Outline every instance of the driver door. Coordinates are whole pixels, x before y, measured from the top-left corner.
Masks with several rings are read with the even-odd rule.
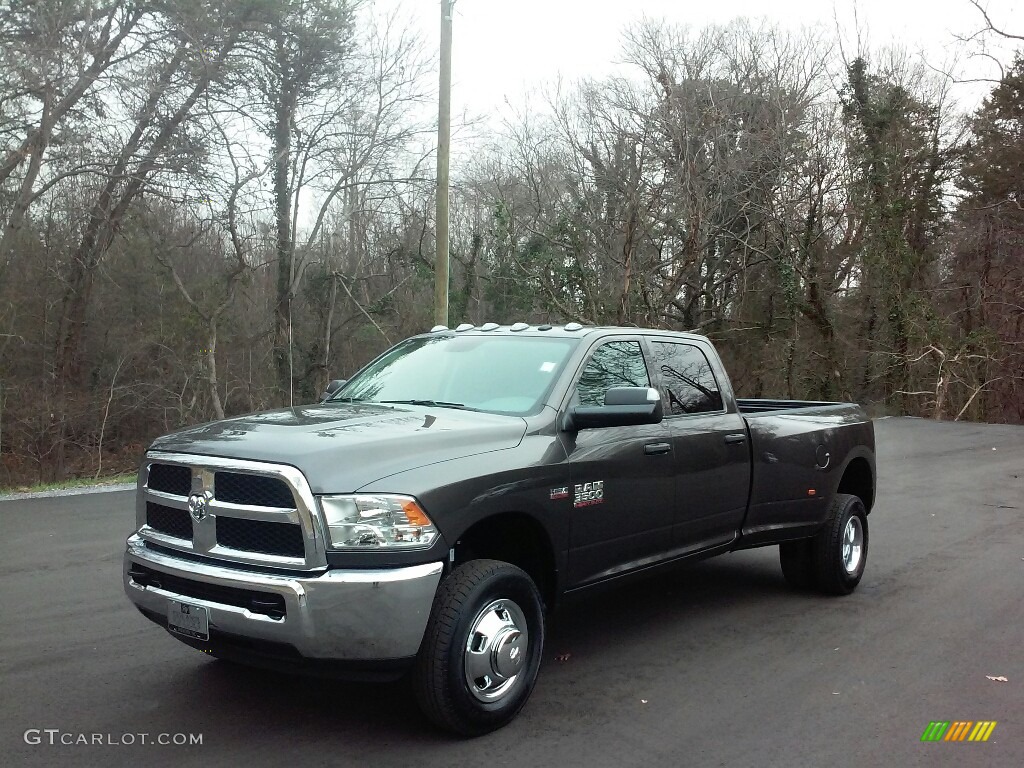
[[[655,424],[587,429],[560,433],[568,456],[571,482],[567,501],[571,514],[568,586],[573,587],[595,582],[657,559],[671,547],[675,485],[672,440],[666,425]],[[639,337],[623,337],[604,341],[593,349],[580,370],[567,407],[603,405],[605,392],[612,387],[643,387],[652,385]]]

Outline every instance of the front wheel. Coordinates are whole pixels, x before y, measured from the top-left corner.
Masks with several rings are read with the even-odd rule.
[[[429,719],[440,727],[464,735],[481,735],[501,727],[513,719],[524,706],[534,687],[542,658],[545,628],[542,601],[535,584],[525,572],[511,564],[494,560],[473,560],[458,566],[442,583],[437,594],[414,671],[414,689],[420,706]]]

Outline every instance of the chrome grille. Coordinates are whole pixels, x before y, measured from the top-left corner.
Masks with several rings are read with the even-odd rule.
[[[266,507],[295,508],[295,503],[292,494],[286,483],[279,479],[270,477],[232,472],[216,472],[214,481],[215,489],[215,497],[219,500],[237,504]]]
[[[152,451],[147,456],[148,462],[137,505],[139,536],[161,547],[230,562],[304,570],[326,567],[326,553],[315,500],[304,476],[294,467],[261,462]],[[207,503],[196,505],[195,516],[188,510],[190,494],[203,494]]]
[[[294,524],[261,521],[219,516],[216,521],[217,544],[238,550],[275,555],[294,557],[302,557],[304,553],[304,545],[300,525]]]
[[[167,535],[191,541],[193,536],[192,521],[189,514],[186,510],[178,509],[152,502],[146,502],[146,522],[153,529]]]
[[[147,484],[150,489],[174,495],[186,496],[190,493],[192,477],[190,468],[185,466],[162,464],[152,464],[149,468],[149,472]]]

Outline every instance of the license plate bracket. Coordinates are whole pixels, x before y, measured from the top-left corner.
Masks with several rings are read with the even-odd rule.
[[[201,641],[209,641],[209,609],[206,607],[170,599],[167,614],[168,621],[167,626],[169,631]]]

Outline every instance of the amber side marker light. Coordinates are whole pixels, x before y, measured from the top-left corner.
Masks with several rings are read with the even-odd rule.
[[[410,500],[401,502],[401,506],[410,525],[429,526],[431,522],[424,512],[415,502]]]
[[[808,489],[807,494],[808,496],[812,496],[812,497],[816,495],[816,489],[810,488],[812,489]]]

